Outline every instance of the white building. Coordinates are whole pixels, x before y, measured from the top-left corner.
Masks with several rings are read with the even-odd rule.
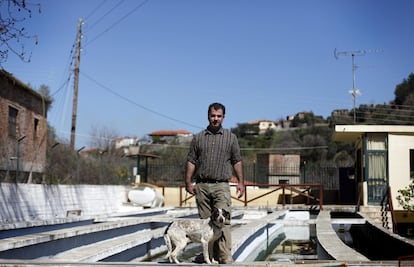
[[[338,141],[353,142],[356,147],[356,163],[355,178],[358,184],[357,195],[361,196],[360,200],[362,205],[379,205],[388,187],[391,189],[392,202],[395,209],[403,209],[399,205],[396,199],[399,190],[407,187],[414,177],[414,126],[392,125],[336,125],[333,140]]]
[[[274,121],[270,120],[266,120],[262,119],[260,120],[256,120],[249,123],[249,124],[253,125],[257,125],[259,129],[259,134],[263,134],[264,133],[268,130],[272,130],[275,131],[281,128],[279,124],[278,126]]]

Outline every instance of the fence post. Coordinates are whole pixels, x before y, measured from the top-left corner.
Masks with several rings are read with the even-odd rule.
[[[244,198],[243,203],[244,201],[244,206],[247,207],[247,187],[248,186],[244,185]]]
[[[179,202],[181,208],[182,206],[183,199],[182,196],[182,186],[179,187],[180,191],[179,193],[180,199],[180,204]]]
[[[320,196],[319,200],[320,204],[320,210],[323,210],[323,186],[321,183],[319,186],[320,192]]]
[[[303,171],[304,175],[304,178],[303,183],[306,184],[306,161],[304,161],[303,169],[304,173]]]

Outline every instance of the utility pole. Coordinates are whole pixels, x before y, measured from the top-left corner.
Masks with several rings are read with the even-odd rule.
[[[72,110],[72,123],[71,130],[70,147],[73,151],[75,147],[76,123],[77,113],[78,91],[79,76],[80,58],[81,47],[82,31],[82,23],[84,22],[80,18],[78,24],[77,43],[75,57],[74,79],[73,105]]]
[[[355,74],[357,66],[355,63],[355,56],[361,56],[371,52],[381,52],[383,51],[378,49],[376,50],[366,50],[346,51],[338,51],[335,47],[334,54],[335,58],[338,59],[338,57],[342,55],[347,56],[351,55],[352,59],[352,89],[348,91],[352,96],[353,98],[353,115],[354,125],[356,122],[356,96],[361,94],[360,90],[356,89],[355,84]]]

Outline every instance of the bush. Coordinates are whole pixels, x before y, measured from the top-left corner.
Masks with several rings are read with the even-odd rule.
[[[408,186],[403,189],[398,190],[398,194],[396,198],[398,202],[403,208],[404,210],[413,211],[414,211],[414,180],[411,180],[411,182]]]

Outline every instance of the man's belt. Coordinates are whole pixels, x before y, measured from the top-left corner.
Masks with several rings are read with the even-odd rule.
[[[202,179],[196,179],[196,183],[228,183],[228,180],[220,180],[210,179],[204,178]]]

